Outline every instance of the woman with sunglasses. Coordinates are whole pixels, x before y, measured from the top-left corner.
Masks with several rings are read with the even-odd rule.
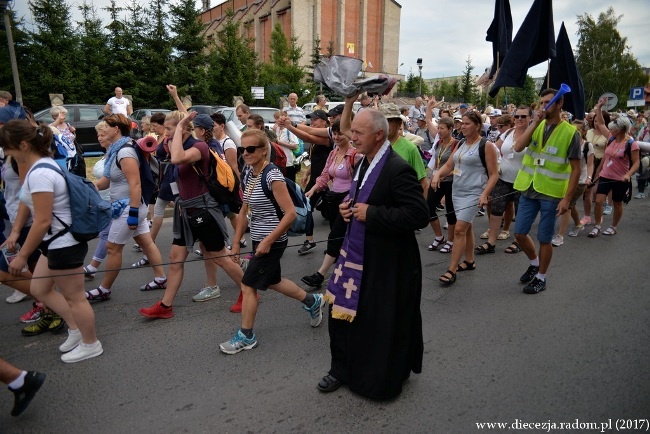
[[[231,339],[220,344],[220,350],[227,354],[235,354],[243,350],[250,350],[258,345],[253,329],[258,306],[257,291],[269,288],[303,303],[303,307],[310,314],[312,327],[318,327],[322,320],[324,301],[322,294],[308,294],[293,282],[282,277],[280,261],[287,246],[287,232],[296,216],[296,212],[282,173],[274,165],[268,166],[270,157],[270,143],[264,131],[253,129],[249,129],[242,134],[241,141],[244,159],[249,168],[243,176],[244,202],[239,214],[235,239],[240,239],[248,225],[248,215],[250,211],[250,233],[254,254],[243,276],[241,286],[243,294],[241,327]],[[232,260],[234,264],[239,264],[240,247],[234,243]]]
[[[173,225],[173,238],[170,256],[169,276],[166,289],[161,301],[147,308],[142,308],[138,311],[145,317],[153,319],[168,319],[174,316],[172,305],[182,282],[184,274],[184,263],[197,240],[204,248],[204,260],[211,261],[221,267],[239,287],[243,273],[239,265],[230,261],[226,248],[227,232],[224,216],[214,198],[210,195],[207,185],[196,173],[193,166],[199,166],[202,173],[209,173],[209,151],[206,143],[193,137],[194,126],[191,121],[197,116],[197,112],[192,112],[178,121],[174,120],[181,114],[174,111],[167,116],[170,122],[165,124],[167,129],[174,128],[173,139],[169,144],[171,163],[177,166],[177,177],[178,197],[175,202]]]

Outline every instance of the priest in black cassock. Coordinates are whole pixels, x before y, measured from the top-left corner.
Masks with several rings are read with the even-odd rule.
[[[344,201],[340,207],[340,213],[349,226],[326,293],[330,306],[329,327],[331,358],[331,368],[328,374],[319,381],[318,388],[324,392],[332,392],[345,383],[354,392],[371,399],[382,400],[392,399],[401,393],[403,383],[411,373],[421,373],[423,350],[422,324],[420,306],[422,283],[421,261],[414,231],[428,225],[428,210],[421,186],[412,167],[401,157],[393,152],[387,139],[388,123],[381,113],[372,108],[358,114],[352,123],[351,133],[356,150],[365,156],[357,165],[348,200]]]

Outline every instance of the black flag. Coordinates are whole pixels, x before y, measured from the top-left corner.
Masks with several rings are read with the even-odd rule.
[[[552,0],[535,0],[516,35],[505,57],[496,80],[489,93],[494,98],[501,87],[524,87],[527,69],[542,62],[555,57],[555,48]]]
[[[499,65],[502,64],[509,48],[512,42],[513,25],[509,0],[495,0],[495,7],[494,18],[490,26],[487,31],[486,41],[492,42],[493,56],[493,63],[488,78],[493,79]]]
[[[573,114],[576,119],[584,120],[585,108],[585,98],[584,87],[582,79],[576,63],[574,55],[565,26],[563,21],[556,43],[557,56],[551,60],[549,70],[542,86],[542,90],[548,87],[550,73],[550,88],[559,89],[562,83],[568,84],[572,91],[564,96],[564,100],[563,109]]]

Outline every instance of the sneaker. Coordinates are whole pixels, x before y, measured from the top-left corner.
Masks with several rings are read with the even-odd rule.
[[[202,257],[203,255],[203,254],[200,249],[196,249],[194,252],[195,255]],[[228,250],[232,249],[231,248],[230,246],[226,246],[228,247]]]
[[[36,393],[40,388],[44,382],[47,374],[33,371],[29,371],[24,378],[24,385],[18,389],[9,389],[14,395],[14,405],[10,415],[14,416],[18,416],[24,412],[30,404]]]
[[[613,210],[612,206],[608,205],[606,206],[605,207],[603,213],[605,215],[611,215]]]
[[[64,353],[68,352],[72,350],[79,345],[82,341],[82,337],[80,331],[77,329],[75,333],[70,330],[68,330],[68,337],[64,343],[59,347],[60,352]]]
[[[247,338],[239,329],[234,337],[227,341],[220,344],[219,347],[222,352],[226,354],[235,354],[243,350],[250,350],[256,347],[258,342],[257,341],[254,332],[251,338]]]
[[[240,248],[244,248],[247,247],[247,243],[245,239],[243,238],[242,238],[239,243],[240,247]]]
[[[98,339],[95,343],[91,344],[84,344],[83,342],[78,345],[71,351],[61,356],[61,360],[66,363],[74,363],[78,362],[99,356],[103,353],[103,348],[101,343]]]
[[[44,309],[43,305],[39,303],[33,302],[33,308],[28,312],[20,317],[20,321],[25,323],[29,323],[34,322],[40,319]]]
[[[314,294],[314,304],[310,307],[303,305],[303,309],[308,311],[311,317],[310,323],[312,327],[318,327],[322,321],[323,314],[323,310],[325,303],[324,297],[320,294]]]
[[[443,224],[443,229],[447,230],[448,228],[448,222],[445,222],[444,226]]]
[[[303,255],[309,252],[315,248],[316,248],[316,243],[305,240],[305,241],[302,247],[298,250],[298,254]]]
[[[592,220],[590,216],[584,216],[580,221],[581,225],[585,226],[591,224],[592,222]]]
[[[324,280],[324,276],[322,275],[318,272],[317,272],[309,276],[306,276],[302,277],[301,281],[307,285],[314,288],[320,288]]]
[[[140,244],[135,243],[133,246],[133,250],[137,251],[138,252],[142,252],[142,248],[138,245]]]
[[[534,277],[532,281],[525,287],[524,286],[523,292],[527,294],[536,294],[546,289],[546,280],[542,281],[542,280],[536,277]]]
[[[140,314],[148,318],[153,319],[168,319],[173,317],[174,315],[172,306],[166,308],[162,306],[161,302],[157,302],[152,306],[148,308],[140,308],[139,310]]]
[[[484,208],[479,208],[478,212],[477,212],[476,216],[483,216],[485,215],[485,211]]]
[[[44,312],[39,320],[34,324],[30,325],[26,327],[21,330],[21,334],[24,336],[35,336],[49,331],[54,332],[58,331],[64,327],[65,323],[61,317],[57,314],[51,311],[49,312]]]
[[[585,229],[584,225],[580,224],[581,225],[574,226],[574,228],[568,231],[568,236],[575,237],[577,237],[580,232]]]
[[[220,297],[220,289],[218,285],[213,286],[207,286],[201,289],[200,292],[192,297],[193,301],[198,302],[202,302],[206,301]]]
[[[96,272],[91,272],[85,265],[83,268],[85,280],[89,281],[94,279],[95,277]]]
[[[6,298],[6,302],[10,304],[18,303],[28,297],[29,296],[17,290],[15,290],[13,294]]]
[[[534,266],[530,265],[527,270],[520,278],[520,282],[523,283],[527,283],[531,282],[539,271],[539,267]]]
[[[563,236],[557,234],[553,236],[552,241],[552,245],[556,247],[563,245],[564,241],[564,240]]]
[[[641,192],[637,193],[634,197],[637,199],[641,199],[645,198],[645,194]]]

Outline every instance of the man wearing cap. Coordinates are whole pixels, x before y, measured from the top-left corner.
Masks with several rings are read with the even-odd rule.
[[[115,114],[122,114],[126,116],[130,116],[133,112],[132,107],[130,102],[127,98],[123,97],[123,90],[119,87],[115,87],[115,96],[110,98],[104,108],[104,112],[108,115]]]
[[[344,106],[344,104],[340,104],[335,107],[328,112],[327,115],[330,119],[331,124],[337,121],[335,120],[339,120],[343,112]]]
[[[453,138],[459,141],[465,138],[461,130],[462,120],[462,116],[458,114],[456,114],[453,118],[454,123],[454,127],[451,134]]]
[[[456,114],[460,115],[462,117],[466,113],[469,108],[468,104],[464,103],[460,104],[458,112]]]
[[[415,99],[415,104],[410,108],[408,116],[411,121],[411,125],[416,125],[419,118],[426,115],[426,108],[423,104],[423,100],[420,96]]]
[[[489,115],[490,125],[486,132],[487,140],[495,144],[500,134],[498,127],[498,118],[502,115],[502,111],[499,109],[493,109]]]
[[[414,134],[419,136],[423,138],[423,142],[420,146],[423,151],[430,151],[433,145],[436,136],[432,136],[427,125],[427,120],[424,114],[420,116],[417,120],[417,126],[414,131]]]
[[[289,106],[284,109],[286,113],[291,119],[291,121],[297,124],[306,124],[306,117],[302,108],[297,106],[298,97],[296,93],[291,93],[288,98]]]

